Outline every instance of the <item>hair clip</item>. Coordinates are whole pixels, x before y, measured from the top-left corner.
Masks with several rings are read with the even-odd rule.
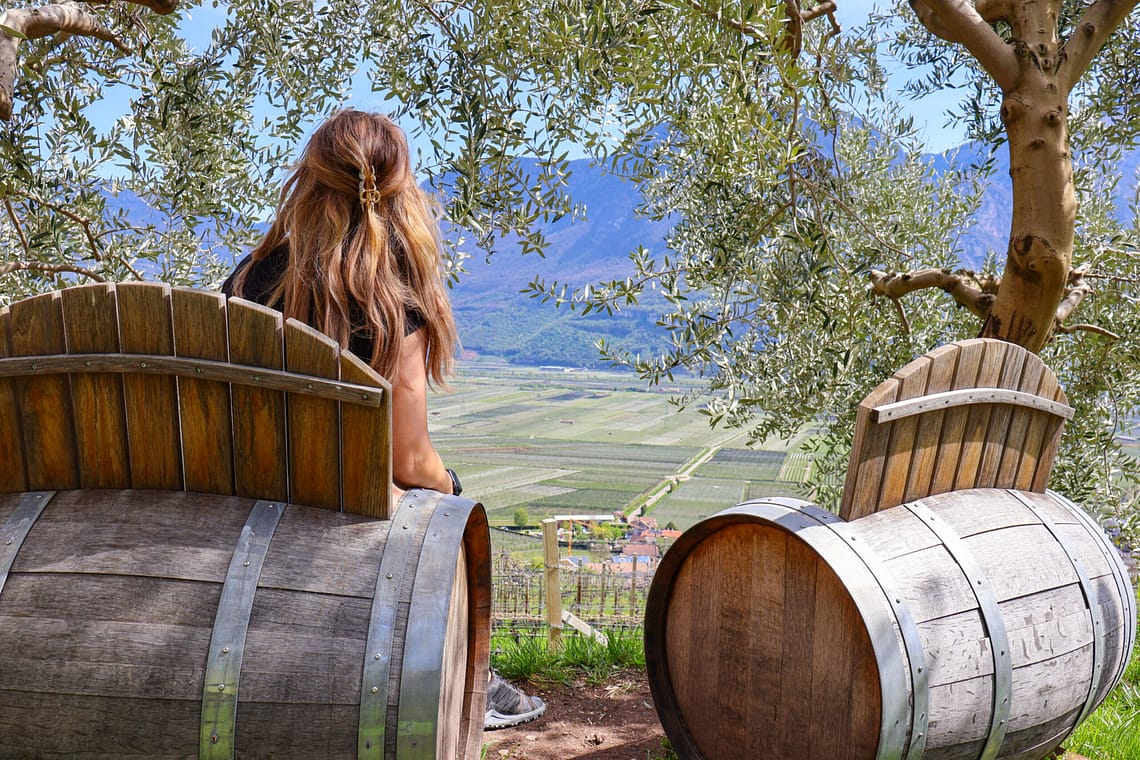
[[[365,170],[361,170],[359,173],[360,180],[359,185],[359,199],[363,208],[373,208],[381,199],[380,193],[376,187],[374,174],[369,168],[367,172],[367,178]]]

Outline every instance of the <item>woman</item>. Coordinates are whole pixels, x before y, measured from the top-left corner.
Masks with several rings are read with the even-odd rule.
[[[222,291],[267,305],[316,328],[369,363],[392,384],[393,484],[397,496],[413,486],[458,495],[462,489],[454,471],[446,468],[430,440],[427,424],[427,383],[442,385],[451,371],[457,336],[449,299],[440,276],[438,207],[416,183],[404,133],[387,116],[352,110],[337,111],[314,132],[282,190],[275,219],[263,239],[226,280]],[[532,721],[543,714],[546,706],[491,673],[485,727],[502,728]]]
[[[439,273],[439,231],[436,206],[414,180],[405,136],[387,116],[346,109],[333,115],[315,131],[281,192],[276,218],[263,239],[223,285],[223,292],[268,305],[325,333],[365,360],[392,384],[393,472],[396,488],[421,487],[458,495],[459,480],[446,468],[431,443],[427,425],[427,382],[443,385],[450,372],[457,338],[450,303]]]

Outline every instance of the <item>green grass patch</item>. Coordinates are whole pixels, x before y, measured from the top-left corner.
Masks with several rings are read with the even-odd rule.
[[[1140,760],[1140,643],[1138,643],[1120,684],[1090,716],[1077,728],[1064,745],[1069,750],[1085,756],[1091,760]],[[1140,603],[1140,592],[1136,596]]]
[[[519,632],[501,632],[491,635],[491,665],[505,679],[515,681],[530,681],[569,684],[584,678],[590,684],[604,683],[616,672],[631,669],[645,670],[645,660],[642,632],[638,630],[621,630],[606,632],[607,642],[603,644],[592,638],[576,633],[564,633],[559,648],[549,646],[546,627]]]

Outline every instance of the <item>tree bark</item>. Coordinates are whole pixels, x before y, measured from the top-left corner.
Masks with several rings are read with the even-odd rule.
[[[1067,125],[1069,91],[1058,72],[1061,43],[1057,35],[1058,2],[1015,2],[1008,6],[1006,19],[1012,26],[1019,72],[1013,89],[1005,93],[1001,113],[1008,137],[1013,199],[1010,238],[1005,271],[992,309],[980,335],[1015,342],[1037,353],[1051,337],[1056,313],[1066,287],[1071,264],[1077,205],[1074,191]]]

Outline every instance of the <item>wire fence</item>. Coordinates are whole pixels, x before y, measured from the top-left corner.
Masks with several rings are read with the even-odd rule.
[[[565,564],[558,569],[562,608],[591,625],[613,630],[640,628],[643,622],[647,596],[652,579],[652,569],[643,557],[639,562],[627,562],[628,570],[599,572],[586,569],[575,569]],[[508,555],[499,555],[493,566],[492,585],[493,593],[492,622],[495,629],[516,629],[536,628],[546,625],[547,618],[543,568],[515,561]]]

